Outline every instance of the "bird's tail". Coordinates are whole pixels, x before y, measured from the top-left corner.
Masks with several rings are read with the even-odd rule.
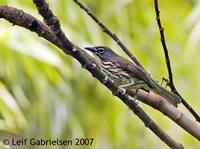
[[[152,82],[154,85],[156,89],[154,91],[167,100],[172,104],[177,107],[177,104],[181,103],[181,98],[177,95],[167,90],[160,85],[156,82],[153,80],[152,81]]]

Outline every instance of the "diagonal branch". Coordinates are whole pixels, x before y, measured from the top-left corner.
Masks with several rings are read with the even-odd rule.
[[[88,14],[100,27],[103,31],[104,32],[112,38],[121,48],[131,59],[133,62],[142,68],[143,68],[143,67],[139,61],[137,59],[128,49],[121,41],[116,35],[116,34],[113,33],[101,22],[100,21],[96,16],[92,14],[92,12],[81,3],[77,0],[73,0],[76,4]]]
[[[176,88],[174,84],[173,77],[173,75],[171,67],[170,60],[168,52],[168,50],[165,39],[164,28],[162,26],[160,18],[160,13],[158,5],[158,0],[154,0],[154,5],[156,14],[156,18],[160,33],[161,39],[160,38],[163,47],[165,58],[166,63],[168,72],[168,76],[169,80],[168,80],[167,84],[171,89],[171,91],[179,96],[182,100],[183,105],[189,110],[194,117],[195,117],[196,121],[200,122],[200,117],[195,111],[184,99],[179,93]]]
[[[200,141],[200,127],[198,123],[193,120],[192,120],[185,114],[170,104],[162,97],[157,94],[153,93],[148,93],[143,90],[139,90],[137,94],[137,99],[146,104],[161,112],[172,120],[176,123],[186,131],[190,134],[196,138]],[[135,96],[134,95],[134,93],[130,91],[127,91],[129,95]]]
[[[0,5],[0,18],[3,18],[7,20],[13,24],[14,25],[18,25],[27,29],[31,31],[36,32],[39,37],[42,37],[60,48],[61,48],[60,44],[57,38],[52,31],[47,25],[40,21],[36,18],[31,15],[26,13],[21,10],[19,10],[15,8],[4,5]]]

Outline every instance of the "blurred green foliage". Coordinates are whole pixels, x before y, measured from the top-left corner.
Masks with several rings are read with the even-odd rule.
[[[63,139],[88,138],[94,138],[94,143],[90,146],[69,146],[66,148],[77,148],[118,149],[122,148],[126,149],[167,148],[167,146],[148,130],[136,116],[132,114],[130,110],[115,97],[86,71],[80,67],[79,63],[70,57],[65,55],[58,49],[31,32],[17,26],[14,26],[1,18],[0,23],[0,137],[11,136],[9,137],[18,136],[29,138],[58,138]],[[119,36],[125,44],[137,57],[155,79],[161,81],[161,77],[167,77],[167,73],[162,49],[158,29],[156,24],[153,0],[101,0],[97,1],[93,0],[82,0],[100,20]],[[200,113],[200,101],[198,97],[200,89],[200,61],[199,57],[200,33],[200,2],[193,0],[166,0],[160,2],[161,17],[165,31],[176,85],[179,91],[192,106]],[[95,23],[84,13],[79,8],[72,0],[47,0],[50,6],[60,20],[63,29],[71,41],[82,47],[92,45],[106,45],[114,49],[123,56],[126,56],[109,37],[103,33]],[[199,142],[166,117],[153,109],[140,103],[147,113],[167,132],[178,141],[182,143],[187,149],[200,148]],[[41,19],[36,9],[31,0],[0,0],[1,4],[7,4],[24,10]],[[181,105],[180,109],[189,114]],[[55,146],[49,146],[48,149],[55,148]],[[57,146],[57,148],[65,148],[63,147]],[[3,148],[1,143],[0,147]]]

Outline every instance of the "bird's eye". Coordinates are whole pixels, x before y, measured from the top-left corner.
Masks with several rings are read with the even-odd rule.
[[[99,54],[103,54],[104,52],[104,48],[98,48],[98,52]]]

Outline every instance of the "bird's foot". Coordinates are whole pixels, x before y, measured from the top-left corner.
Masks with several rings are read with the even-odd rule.
[[[135,98],[133,98],[133,101],[138,105],[139,105],[139,101]]]
[[[139,101],[137,99],[137,94],[139,89],[138,89],[134,92],[133,97],[133,99],[136,104],[139,105]]]
[[[118,88],[116,93],[113,93],[113,95],[116,95],[121,94],[122,95],[126,93],[126,89],[120,87]]]

